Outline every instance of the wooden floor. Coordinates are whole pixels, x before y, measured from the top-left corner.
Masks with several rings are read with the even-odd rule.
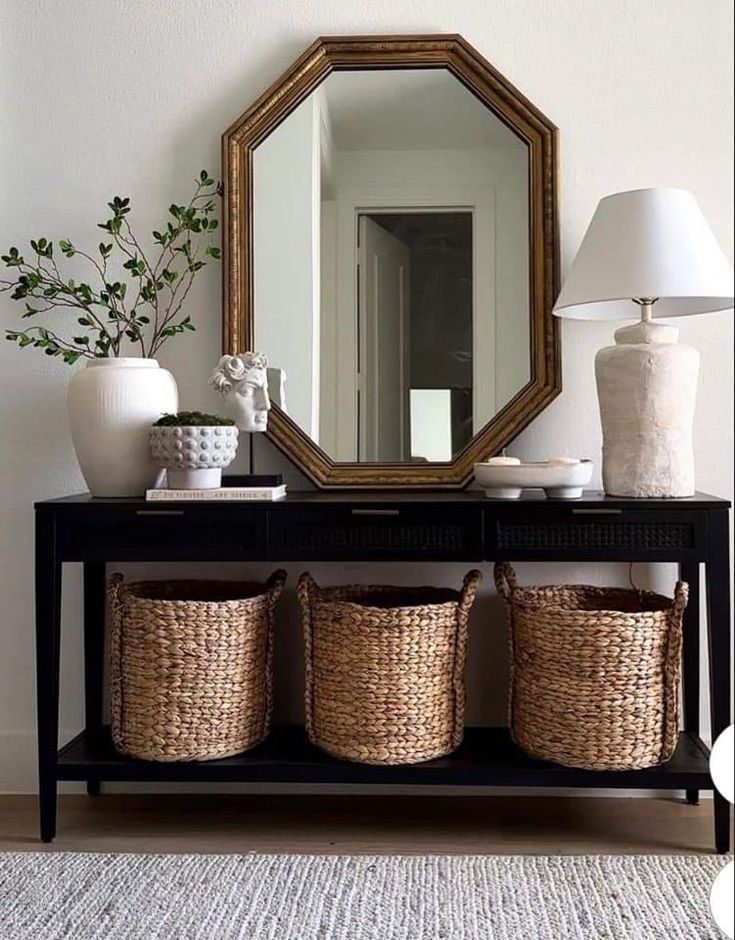
[[[157,853],[242,853],[246,852],[324,854],[640,854],[712,853],[713,847],[712,802],[706,799],[696,808],[678,799],[538,797],[351,796],[103,795],[96,797],[69,795],[60,797],[59,835],[51,846],[38,842],[36,800],[29,796],[0,796],[0,851],[68,851]]]

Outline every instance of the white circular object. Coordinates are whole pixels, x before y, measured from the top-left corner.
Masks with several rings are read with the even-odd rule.
[[[474,474],[476,482],[484,489],[488,498],[519,498],[521,489],[532,488],[543,488],[551,498],[580,498],[592,475],[593,465],[590,460],[582,460],[574,464],[531,463],[508,465],[499,465],[488,461],[474,465]]]
[[[731,725],[720,734],[713,746],[710,759],[710,771],[714,785],[721,795],[731,803],[735,805],[735,725]]]
[[[519,487],[493,487],[485,489],[485,495],[491,499],[519,499],[523,490]]]
[[[718,875],[711,890],[710,903],[712,915],[717,925],[730,940],[735,940],[735,862],[731,861]]]
[[[488,459],[485,463],[489,466],[518,466],[522,463],[519,458],[508,456],[497,456]]]
[[[581,462],[578,458],[574,458],[565,456],[552,456],[554,457],[549,457],[548,462],[551,465],[575,465]]]

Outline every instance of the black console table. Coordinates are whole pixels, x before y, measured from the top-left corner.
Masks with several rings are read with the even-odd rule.
[[[715,736],[729,724],[731,669],[729,563],[729,502],[702,494],[683,500],[625,500],[589,493],[576,501],[548,501],[540,496],[514,501],[488,501],[479,493],[295,493],[278,503],[147,503],[141,499],[95,499],[85,495],[36,503],[36,639],[41,838],[48,843],[55,835],[58,780],[86,781],[89,794],[98,794],[101,781],[206,781],[415,784],[663,789],[685,791],[690,802],[697,802],[699,791],[714,789],[708,770],[708,750],[700,737],[700,690],[699,565],[706,567],[712,729]],[[661,767],[635,772],[592,772],[569,769],[529,759],[512,744],[505,728],[469,728],[461,748],[449,757],[414,766],[380,767],[339,762],[310,746],[301,727],[276,728],[266,743],[241,756],[204,763],[153,763],[117,755],[102,717],[106,562],[217,561],[227,560],[290,561],[482,561],[676,562],[690,586],[690,603],[685,617],[683,730],[674,757]],[[59,677],[62,563],[81,562],[84,567],[85,731],[58,750]],[[715,843],[718,852],[729,850],[729,807],[723,798],[714,795]]]

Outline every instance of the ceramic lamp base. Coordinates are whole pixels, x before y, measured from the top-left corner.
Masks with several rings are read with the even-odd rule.
[[[692,433],[700,354],[691,347],[677,344],[678,330],[672,327],[646,322],[619,330],[615,335],[616,345],[599,350],[595,365],[603,438],[602,478],[605,492],[612,496],[640,498],[675,498],[693,496],[695,489]]]

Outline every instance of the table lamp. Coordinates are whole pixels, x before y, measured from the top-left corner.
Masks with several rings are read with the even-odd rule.
[[[639,322],[615,331],[615,345],[601,349],[596,355],[595,368],[603,438],[602,482],[607,495],[626,497],[687,497],[695,493],[692,433],[700,355],[694,348],[678,344],[678,329],[653,320],[724,310],[733,307],[733,272],[692,193],[682,189],[654,188],[612,194],[600,201],[553,311],[556,316],[587,320],[621,320],[638,316]]]

